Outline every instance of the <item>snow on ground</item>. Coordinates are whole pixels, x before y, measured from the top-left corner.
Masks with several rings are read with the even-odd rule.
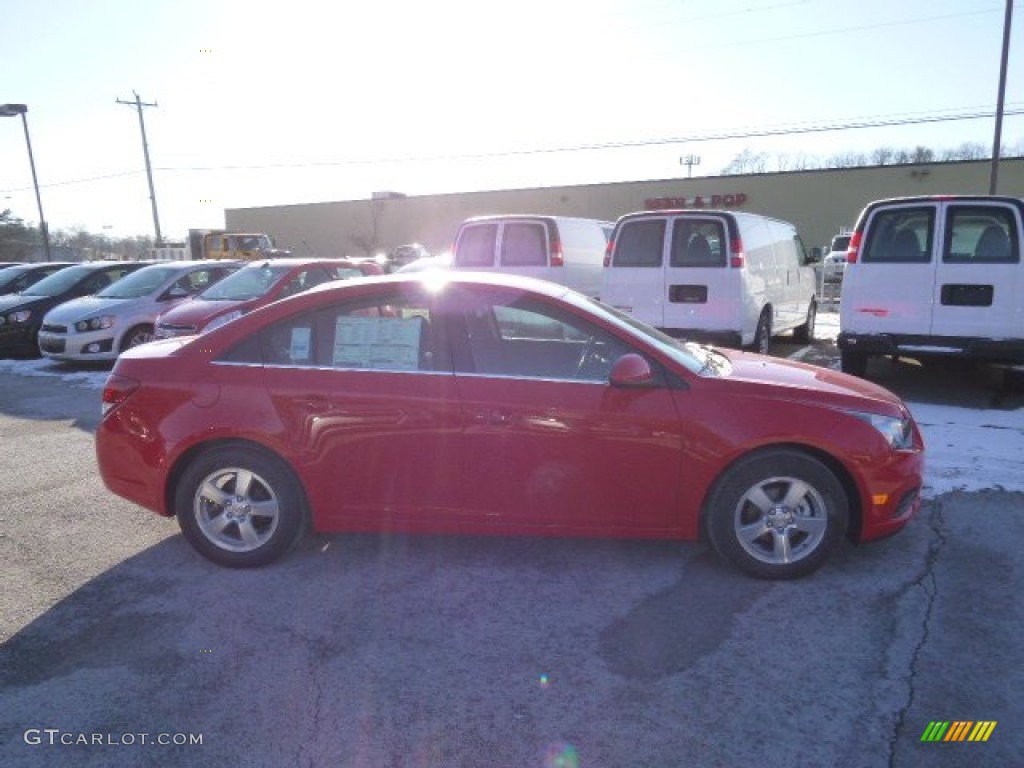
[[[927,452],[925,484],[927,495],[935,495],[954,490],[974,491],[991,488],[1024,492],[1024,410],[979,409],[921,403],[907,402],[923,433]],[[106,370],[76,370],[44,358],[40,360],[0,360],[0,372],[29,376],[56,377],[75,387],[101,389],[108,375]],[[835,339],[838,333],[838,314],[823,311],[818,317],[815,337],[820,340]],[[791,357],[799,360],[806,348]]]

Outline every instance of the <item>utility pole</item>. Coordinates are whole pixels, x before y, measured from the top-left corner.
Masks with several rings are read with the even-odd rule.
[[[1013,0],[1006,0],[998,94],[993,148],[990,172],[989,194],[996,195],[998,183],[998,170],[1000,157],[1002,124],[1004,108],[1004,102],[1012,18]]]
[[[138,114],[148,182],[156,239],[156,245],[162,244],[162,238],[159,220],[151,167],[143,115],[143,107],[157,107],[157,103],[146,103],[142,102],[137,92],[133,91],[134,101],[125,101],[117,98],[117,103],[124,104],[134,107]]]

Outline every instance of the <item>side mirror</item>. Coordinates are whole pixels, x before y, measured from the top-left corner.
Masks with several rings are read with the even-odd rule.
[[[634,353],[627,353],[616,360],[611,370],[609,378],[611,386],[619,388],[641,388],[654,386],[656,382],[655,376],[649,362],[641,355]]]

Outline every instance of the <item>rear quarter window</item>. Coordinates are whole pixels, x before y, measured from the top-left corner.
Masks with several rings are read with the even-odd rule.
[[[473,225],[464,227],[458,238],[454,260],[455,264],[460,267],[489,267],[494,265],[494,253],[497,231],[497,223],[491,224]]]
[[[1020,263],[1020,251],[1015,218],[1011,209],[988,206],[951,206],[948,210],[943,259],[946,263]]]
[[[686,219],[676,219],[673,224],[673,230],[670,262],[672,267],[724,267],[726,263],[726,255],[724,229],[721,222],[716,220]]]
[[[503,228],[500,252],[500,263],[504,266],[546,266],[548,261],[547,250],[547,234],[545,226],[541,223],[523,222],[507,222]]]
[[[931,261],[935,213],[935,208],[930,206],[919,208],[901,208],[876,212],[869,222],[867,239],[860,258],[863,263],[927,263]]]
[[[663,246],[667,221],[663,219],[652,219],[627,222],[619,230],[614,246],[613,258],[611,263],[612,267],[660,267],[662,263]]]

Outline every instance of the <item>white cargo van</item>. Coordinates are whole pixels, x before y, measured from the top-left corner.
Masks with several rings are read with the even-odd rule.
[[[792,330],[800,341],[809,341],[813,335],[816,307],[816,282],[813,268],[793,224],[750,213],[701,209],[633,213],[619,218],[608,247],[601,300],[671,335],[730,346],[749,346],[766,353],[773,334]]]
[[[537,278],[565,285],[591,297],[598,297],[601,286],[603,257],[613,223],[591,219],[540,215],[496,215],[470,218],[460,226],[453,245],[453,268],[463,270],[508,272]]]
[[[1002,362],[1024,362],[1024,267],[1021,263],[1022,221],[1024,217],[1024,200],[1009,197],[952,195],[890,199],[872,202],[861,212],[851,240],[840,310],[839,344],[842,371],[864,376],[870,356],[887,355],[917,358],[952,355]]]

